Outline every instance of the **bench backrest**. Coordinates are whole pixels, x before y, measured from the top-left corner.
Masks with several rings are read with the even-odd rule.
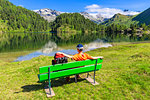
[[[88,72],[96,70],[99,70],[101,68],[102,64],[99,63],[102,63],[102,59],[97,59],[97,65],[95,70],[95,68],[96,60],[89,60],[79,61],[67,63],[53,65],[41,67],[39,68],[39,72],[40,74],[38,75],[39,79],[39,81],[43,81],[48,80],[48,68],[50,68],[50,79],[56,79],[54,78],[64,77],[72,75],[77,74]],[[84,66],[85,67],[80,67],[80,66]]]

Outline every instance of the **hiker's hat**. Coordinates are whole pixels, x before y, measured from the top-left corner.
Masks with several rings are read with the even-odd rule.
[[[76,47],[79,49],[83,49],[83,45],[82,44],[78,44]]]

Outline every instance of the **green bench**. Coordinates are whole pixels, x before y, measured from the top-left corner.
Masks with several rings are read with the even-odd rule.
[[[90,80],[88,76],[90,75],[89,72],[95,71],[94,72],[94,76],[92,80],[93,80],[93,85],[96,85],[95,77],[95,73],[98,69],[99,71],[102,66],[102,64],[101,64],[103,60],[101,59],[95,59],[93,60],[88,60],[80,61],[65,63],[53,65],[45,66],[39,68],[39,72],[38,77],[40,82],[47,81],[49,82],[49,87],[48,85],[49,89],[48,87],[50,98],[53,95],[51,85],[51,81],[49,80],[57,79],[63,77],[71,76],[74,75],[76,76],[76,74],[87,73],[88,73],[87,75],[87,80],[90,81],[91,79]],[[77,78],[75,77],[75,82],[77,82]],[[81,66],[83,67],[80,67]]]

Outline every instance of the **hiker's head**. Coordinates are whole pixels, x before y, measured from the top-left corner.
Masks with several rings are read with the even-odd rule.
[[[77,47],[77,51],[80,52],[84,51],[83,50],[83,45],[81,44],[79,44],[75,47]]]

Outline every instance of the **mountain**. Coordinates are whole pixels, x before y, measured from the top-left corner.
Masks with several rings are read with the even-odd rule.
[[[0,0],[0,18],[1,22],[7,24],[8,28],[4,30],[7,31],[17,31],[21,32],[28,31],[46,31],[50,29],[49,25],[48,21],[47,21],[38,14],[34,12],[19,6],[14,5],[10,2],[7,0]]]
[[[56,18],[58,16],[63,13],[65,12],[62,12],[50,9],[46,8],[38,10],[32,10],[35,12],[39,14],[45,19],[49,22],[53,22]],[[104,20],[108,20],[104,18],[99,14],[95,16],[95,17],[86,12],[80,12],[79,14],[83,15],[85,18],[89,19],[94,22],[96,23],[100,23],[106,21]]]
[[[50,9],[46,8],[45,9],[35,10],[34,11],[39,14],[41,15],[39,16],[41,16],[49,22],[51,22],[55,20],[57,16],[59,16],[62,12]]]
[[[146,25],[150,25],[150,8],[147,9],[141,13],[137,15],[132,16],[119,14],[119,13],[114,15],[114,16],[101,24],[106,25],[108,25],[106,26],[113,24],[118,24],[122,25],[122,24],[127,26],[128,27],[132,24],[139,24],[140,25],[145,23]],[[128,10],[124,10],[124,12],[128,12]]]
[[[85,17],[85,18],[89,19],[94,22],[99,24],[100,23],[105,21],[106,20],[108,19],[104,18],[99,14],[95,16],[95,17],[86,12],[81,12],[79,13]]]
[[[144,11],[135,17],[134,16],[133,21],[139,21],[139,24],[141,24],[145,23],[146,25],[150,25],[150,8],[148,8],[148,9]]]
[[[116,13],[113,17],[102,23],[100,24],[104,25],[109,26],[107,25],[115,24],[124,25],[128,27],[132,24],[135,24],[139,22],[135,21],[132,21],[132,18],[135,16],[131,16],[123,15],[119,13],[117,15]]]

